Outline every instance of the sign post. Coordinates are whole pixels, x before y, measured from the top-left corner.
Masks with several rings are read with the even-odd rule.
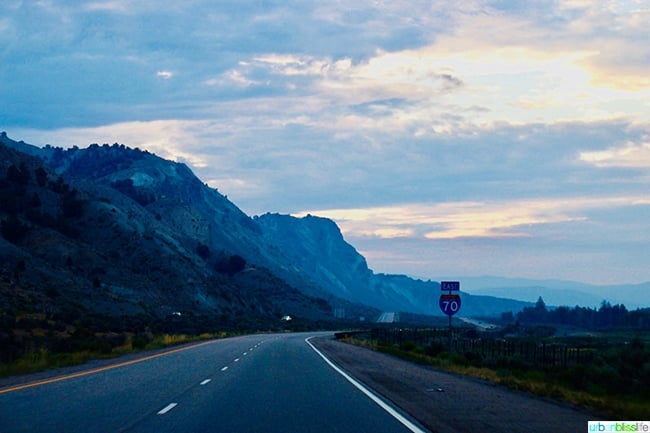
[[[449,293],[441,294],[439,301],[439,305],[442,312],[448,316],[449,324],[449,334],[448,341],[449,351],[451,351],[452,333],[452,316],[458,312],[461,306],[461,299],[459,293],[451,293],[460,291],[460,281],[441,281],[440,286],[442,291],[446,291]]]

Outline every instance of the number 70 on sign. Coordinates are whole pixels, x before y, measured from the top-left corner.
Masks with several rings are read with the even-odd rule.
[[[443,313],[449,316],[453,316],[460,310],[461,304],[461,299],[459,295],[455,294],[444,294],[440,296],[439,303],[440,308]]]

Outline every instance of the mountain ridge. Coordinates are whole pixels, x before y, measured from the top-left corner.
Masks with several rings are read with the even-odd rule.
[[[249,268],[275,276],[308,297],[302,300],[309,305],[311,299],[321,299],[319,317],[323,317],[323,307],[346,311],[348,318],[368,315],[371,309],[432,315],[441,315],[438,305],[439,287],[438,282],[417,280],[406,276],[377,274],[370,270],[364,257],[346,242],[334,220],[310,215],[301,219],[286,215],[268,214],[251,218],[216,190],[201,182],[185,164],[165,160],[151,153],[117,144],[91,145],[83,149],[73,147],[65,150],[47,145],[42,148],[9,139],[5,132],[1,134],[0,142],[33,158],[48,168],[51,179],[59,179],[77,192],[77,206],[89,206],[84,236],[99,238],[111,250],[102,254],[123,259],[119,246],[136,251],[148,243],[156,246],[156,255],[160,258],[176,256],[192,269],[185,280],[174,277],[169,279],[185,286],[182,292],[203,307],[218,309],[229,303],[205,293],[203,286],[232,284],[214,269],[227,269],[232,258],[243,258]],[[495,315],[505,311],[520,310],[529,303],[464,293],[462,315]],[[119,275],[113,275],[107,260],[101,261],[105,280],[119,279]],[[157,274],[174,269],[172,265],[155,264]],[[116,229],[120,234],[118,246],[107,234]],[[97,223],[108,224],[103,232],[92,229]],[[141,257],[143,265],[156,261],[149,257]],[[262,309],[268,314],[278,306]],[[167,311],[177,308],[168,304]],[[140,276],[144,281],[151,276]],[[159,274],[157,281],[165,280]],[[95,243],[94,249],[103,248]],[[128,287],[119,290],[128,292]]]
[[[92,321],[101,316],[112,316],[97,328],[119,327],[115,317],[137,329],[144,322],[163,328],[169,325],[171,312],[180,312],[195,323],[185,323],[186,328],[198,330],[201,326],[246,327],[265,322],[264,327],[291,310],[291,314],[317,320],[329,319],[330,310],[326,302],[302,292],[267,270],[262,263],[248,263],[236,272],[223,273],[216,265],[237,256],[237,252],[224,240],[222,250],[212,251],[203,242],[209,234],[209,228],[187,199],[194,193],[210,195],[216,207],[233,214],[235,207],[215,192],[208,191],[191,175],[184,191],[155,190],[128,188],[111,178],[102,183],[68,173],[73,157],[81,150],[53,150],[43,160],[6,147],[7,137],[3,134],[0,152],[3,162],[0,166],[0,219],[2,226],[0,280],[1,316],[14,317],[21,311],[44,314],[70,326],[83,316]],[[128,171],[145,154],[117,145],[90,148],[109,158],[110,154]],[[153,164],[190,175],[192,171],[174,163],[151,157]],[[46,165],[44,161],[57,155],[67,163]],[[228,223],[243,217],[225,218]],[[142,196],[149,202],[143,207]]]
[[[650,282],[631,284],[605,284],[601,285],[558,279],[540,279],[487,276],[470,277],[461,277],[463,287],[470,293],[512,298],[528,302],[535,302],[540,295],[549,306],[566,306],[599,307],[604,301],[613,304],[623,304],[630,308],[644,308],[650,306]]]
[[[297,263],[335,295],[357,302],[367,303],[384,311],[405,312],[428,315],[443,315],[439,307],[440,283],[429,280],[421,280],[402,275],[375,274],[368,266],[365,258],[351,245],[346,242],[339,228],[333,221],[326,218],[310,215],[299,218],[293,216],[268,213],[254,218],[263,226],[265,236],[293,261]],[[477,296],[464,292],[462,314],[479,316],[496,315],[503,312],[520,310],[532,304],[515,300],[503,299],[492,296]],[[355,288],[354,293],[350,294],[350,288]]]

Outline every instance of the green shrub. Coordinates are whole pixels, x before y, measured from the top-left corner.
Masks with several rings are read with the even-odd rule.
[[[452,353],[450,360],[454,365],[458,365],[466,367],[470,365],[470,363],[466,357],[464,355],[456,353]]]
[[[482,362],[483,358],[481,354],[477,352],[466,352],[465,351],[464,356],[467,360],[469,364],[476,366],[478,366],[482,365]]]
[[[425,349],[425,353],[430,356],[435,357],[439,356],[440,354],[446,350],[446,345],[439,341],[432,341],[429,346],[428,345]]]
[[[131,338],[131,344],[134,349],[144,349],[146,346],[150,341],[150,340],[147,336],[141,335],[137,335]]]
[[[400,345],[400,350],[407,351],[407,352],[414,351],[417,347],[416,343],[410,340],[404,340]]]

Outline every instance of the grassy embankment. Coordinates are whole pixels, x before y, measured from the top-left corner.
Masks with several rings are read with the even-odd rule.
[[[0,377],[31,373],[50,369],[78,365],[82,364],[90,360],[115,358],[123,355],[164,348],[194,342],[231,336],[231,333],[220,332],[218,333],[205,333],[198,335],[179,334],[175,335],[165,334],[153,336],[131,335],[125,338],[124,344],[114,347],[109,344],[93,344],[82,350],[55,353],[47,348],[42,347],[36,351],[31,351],[8,363],[0,363]]]
[[[441,349],[439,344],[432,347],[421,347],[409,341],[398,344],[348,338],[347,342],[383,352],[413,362],[434,367],[449,372],[478,378],[511,388],[541,396],[569,402],[602,413],[615,419],[648,419],[650,415],[650,384],[647,380],[650,376],[650,347],[638,340],[629,347],[615,347],[598,354],[588,365],[577,365],[567,368],[532,367],[524,365],[516,359],[503,359],[496,362],[467,354],[449,353]]]

